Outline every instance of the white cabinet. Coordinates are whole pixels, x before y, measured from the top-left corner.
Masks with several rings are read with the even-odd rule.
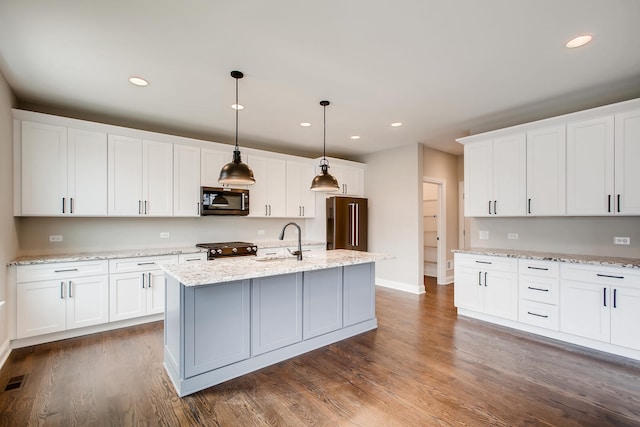
[[[560,307],[561,319],[561,331],[571,334],[630,348],[640,351],[640,329],[636,328],[640,320],[640,272],[631,271],[627,269],[592,266],[585,266],[577,264],[567,264],[561,266],[561,275],[562,279]]]
[[[174,162],[173,181],[174,185],[173,200],[174,203],[173,210],[173,216],[200,216],[200,167],[201,163],[200,154],[200,148],[184,145],[175,144],[174,147]]]
[[[527,159],[526,168],[527,178],[526,182],[527,194],[527,215],[543,216],[562,215],[566,214],[566,127],[562,125],[528,132],[526,137]]]
[[[314,177],[314,165],[310,162],[288,161],[286,163],[286,216],[291,217],[301,217],[310,218],[315,217],[315,193],[310,190],[311,183]]]
[[[181,263],[185,262],[202,261],[207,261],[207,252],[197,252],[199,253],[186,254],[182,254],[178,255],[178,262]]]
[[[251,154],[247,156],[248,158],[248,164],[253,170],[257,182],[251,187],[250,209],[249,216],[256,217],[286,217],[286,162],[284,159],[275,157],[263,157]]]
[[[21,130],[22,134],[21,149],[22,215],[42,215],[51,216],[74,215],[91,216],[106,215],[107,211],[107,137],[105,133],[81,130],[45,124],[23,121]]]
[[[334,159],[329,159],[329,173],[333,175],[338,181],[340,188],[338,193],[330,193],[333,194],[340,194],[358,197],[364,197],[364,166],[357,165]],[[320,159],[316,159],[317,164],[315,174],[320,174],[321,170],[319,166]]]
[[[454,303],[456,307],[512,320],[516,320],[518,316],[518,295],[517,260],[508,258],[470,255],[455,253]]]
[[[615,151],[614,155],[615,159],[615,190],[616,214],[627,215],[640,215],[640,171],[640,110],[632,111],[615,115]]]
[[[530,260],[521,258],[518,262],[519,274],[518,278],[519,294],[519,311],[518,318],[519,322],[557,331],[559,327],[559,313],[558,309],[559,295],[559,262]]]
[[[17,270],[17,338],[24,338],[105,323],[109,320],[107,261],[88,262],[81,262],[19,266]]]
[[[109,185],[108,214],[116,216],[136,216],[140,215],[157,216],[171,216],[173,212],[173,144],[114,135],[108,135],[108,179]]]
[[[526,139],[524,134],[515,134],[510,136],[465,145],[464,163],[465,171],[465,215],[478,217],[485,216],[525,216],[526,198]]]
[[[110,322],[132,318],[164,312],[164,272],[155,263],[178,263],[178,255],[165,256],[130,258],[109,260],[110,273],[109,282]]]

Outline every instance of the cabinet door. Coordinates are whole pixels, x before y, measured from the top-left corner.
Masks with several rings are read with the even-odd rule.
[[[482,273],[478,268],[465,267],[456,265],[454,271],[454,304],[456,307],[470,310],[478,312],[482,312]]]
[[[481,217],[491,215],[492,211],[489,203],[493,200],[493,168],[492,141],[475,143],[464,145],[464,174],[465,178],[464,183],[465,190],[464,201],[464,215],[471,217]]]
[[[355,196],[364,196],[363,185],[364,187],[364,171],[359,168],[346,166],[342,168],[342,182],[338,182],[344,187],[343,193],[348,195]]]
[[[640,214],[640,170],[640,110],[636,110],[631,112],[615,115],[615,181],[616,213],[623,215],[636,215]]]
[[[253,356],[273,350],[298,342],[302,340],[302,273],[289,274],[253,279],[251,293],[251,308],[252,314],[251,319],[252,341],[251,352]]]
[[[185,332],[184,339],[184,376],[187,378],[246,359],[250,356],[250,280],[244,280],[205,286],[191,287],[184,287],[184,328]]]
[[[269,159],[268,164],[267,184],[268,188],[269,206],[269,216],[278,217],[286,217],[286,161],[279,159]]]
[[[373,263],[369,263],[343,267],[343,326],[345,327],[375,318],[375,287],[374,282],[375,272]]]
[[[146,314],[164,313],[165,291],[165,276],[164,271],[160,270],[147,272],[146,293]]]
[[[527,153],[526,157],[527,161],[526,169],[527,173],[526,185],[527,189],[527,214],[539,216],[548,215],[565,215],[566,209],[566,131],[564,126],[550,128],[528,132],[526,143]]]
[[[526,139],[524,133],[493,140],[493,214],[499,216],[524,216],[526,212]]]
[[[121,320],[143,316],[146,314],[146,300],[147,296],[146,287],[146,273],[127,273],[123,274],[111,274],[109,280],[110,322]]]
[[[610,338],[610,308],[611,302],[610,288],[595,284],[569,280],[563,280],[561,284],[560,301],[560,328],[562,332],[602,341],[609,342]]]
[[[611,308],[611,343],[638,350],[640,350],[640,328],[637,327],[640,325],[640,289],[628,288],[613,288],[613,298]]]
[[[268,216],[275,217],[286,217],[286,162],[282,159],[268,158],[252,155],[248,157],[248,163],[253,170],[256,182],[252,187],[250,202],[250,215],[262,217]]]
[[[303,289],[303,339],[307,339],[324,334],[338,329],[342,327],[343,315],[343,305],[342,268],[332,268],[330,269],[304,272]]]
[[[174,205],[173,212],[174,216],[200,216],[200,148],[181,145],[174,145]]]
[[[102,276],[85,277],[69,280],[67,283],[67,299],[66,322],[66,329],[71,329],[95,325],[109,322],[109,283],[108,276],[104,275]]]
[[[309,163],[286,161],[286,217],[307,217],[305,218],[315,217],[315,193],[310,190],[311,182],[314,177],[314,166]]]
[[[248,215],[262,217],[269,216],[269,194],[268,196],[269,186],[267,181],[268,169],[268,163],[267,159],[251,155],[253,156],[248,156],[247,162],[253,171],[256,182],[252,186],[250,193],[250,211]]]
[[[173,145],[168,143],[158,142],[145,140],[143,146],[143,161],[142,165],[143,177],[143,214],[151,216],[169,216],[173,215]]]
[[[518,290],[517,275],[514,273],[501,272],[488,270],[483,276],[483,297],[483,309],[484,313],[494,316],[513,320],[517,320],[518,314]]]
[[[17,287],[17,338],[23,338],[50,333],[66,330],[66,282],[59,280],[40,281],[41,282],[19,283]]]
[[[606,215],[614,212],[614,122],[613,115],[602,118],[567,124],[567,215]]]
[[[22,173],[22,215],[62,215],[68,213],[67,188],[67,128],[23,121],[22,126],[21,165]]]
[[[142,192],[142,160],[143,156],[142,143],[140,139],[114,135],[108,135],[108,215],[121,216],[137,216],[142,214],[142,203],[143,199]]]
[[[75,215],[98,216],[107,216],[107,205],[108,197],[107,190],[108,186],[107,157],[107,133],[72,129],[68,129],[68,183],[69,213]]]

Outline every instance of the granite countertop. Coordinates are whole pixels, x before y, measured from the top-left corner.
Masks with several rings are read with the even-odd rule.
[[[297,247],[297,240],[265,240],[263,241],[258,241],[254,242],[259,249],[270,248],[276,248]],[[326,246],[326,242],[322,241],[316,241],[302,240],[302,246]]]
[[[165,264],[160,266],[165,272],[186,286],[196,286],[240,280],[316,270],[393,259],[392,255],[338,249],[329,251],[313,251],[304,254],[303,260],[299,261],[294,257],[238,257],[186,263],[180,264]]]
[[[130,250],[80,253],[30,256],[21,256],[8,263],[7,266],[18,265],[28,265],[49,263],[83,261],[104,260],[137,257],[170,255],[191,254],[195,253],[206,252],[206,249],[198,248],[194,246],[189,247],[167,248],[140,249]]]
[[[640,258],[635,258],[613,257],[603,256],[572,254],[517,250],[505,249],[472,248],[466,249],[453,250],[454,253],[460,253],[515,258],[539,260],[595,265],[630,268],[640,268]]]

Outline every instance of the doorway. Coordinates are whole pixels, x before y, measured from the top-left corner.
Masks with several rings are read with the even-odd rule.
[[[438,284],[446,284],[446,215],[445,211],[446,201],[446,181],[441,179],[424,177],[423,182],[423,250],[424,276],[435,277]]]

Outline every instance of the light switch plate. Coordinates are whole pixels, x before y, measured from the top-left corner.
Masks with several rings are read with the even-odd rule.
[[[63,236],[61,235],[50,235],[49,237],[49,241],[52,242],[62,242],[63,240]]]
[[[168,232],[161,232],[160,234],[160,238],[168,238],[170,237],[170,233]]]
[[[519,235],[516,233],[508,233],[508,239],[516,240],[519,239]]]
[[[487,231],[479,231],[479,239],[481,240],[485,240],[489,239],[489,232]]]
[[[617,245],[630,245],[630,238],[628,237],[614,237],[614,244]]]

